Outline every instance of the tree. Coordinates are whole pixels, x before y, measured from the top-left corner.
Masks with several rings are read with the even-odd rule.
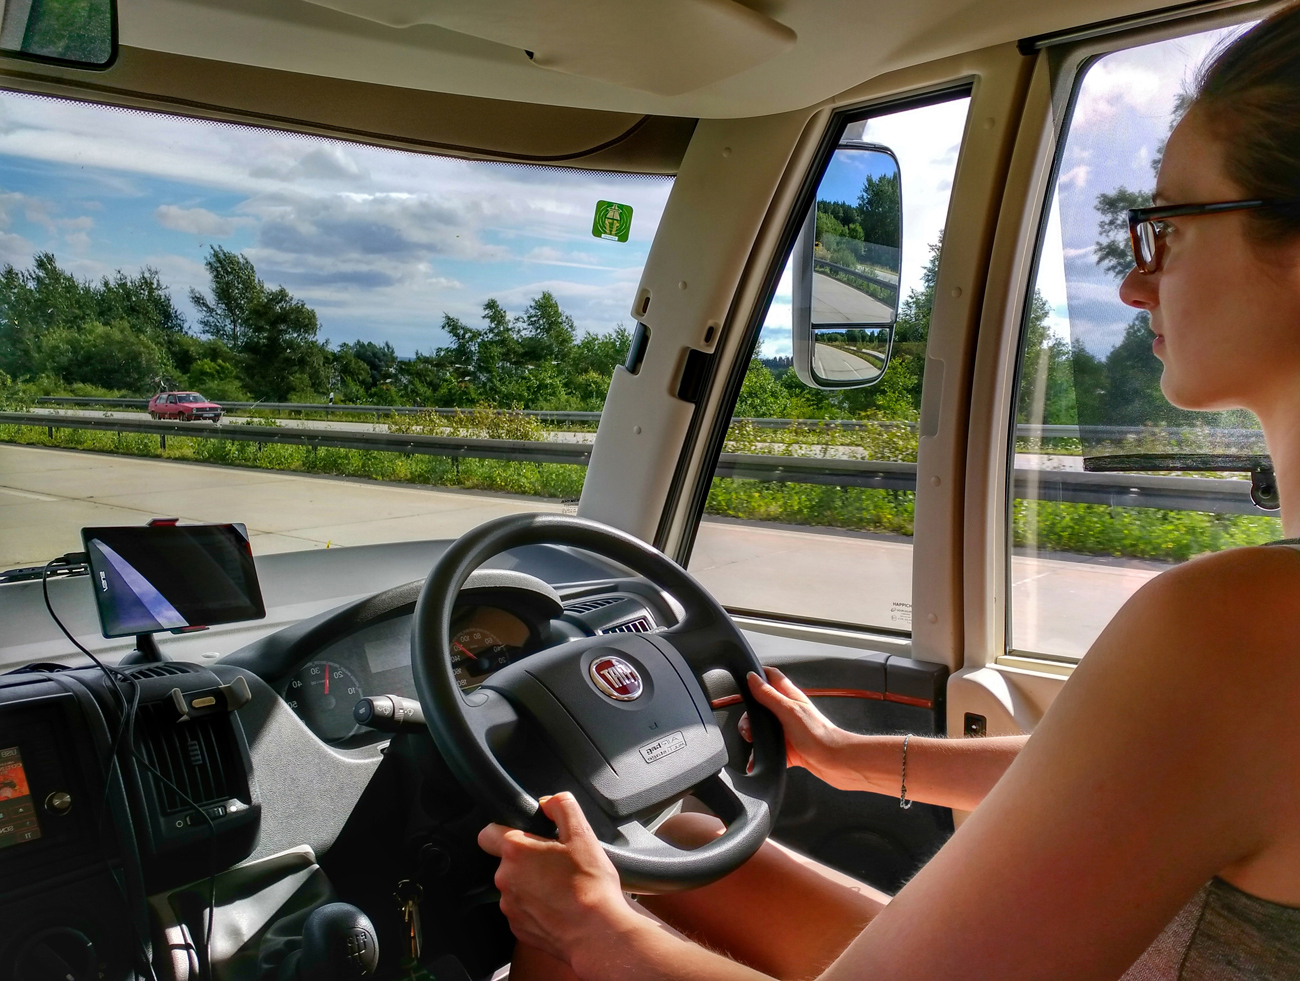
[[[352,382],[367,391],[395,380],[398,362],[396,352],[389,341],[379,345],[369,341],[359,340],[351,344],[341,344],[334,358],[335,365],[341,368],[341,377]]]
[[[1073,369],[1073,350],[1065,339],[1051,336],[1048,320],[1052,311],[1045,297],[1036,289],[1028,312],[1021,354],[1019,407],[1017,417],[1018,422],[1066,425],[1077,423],[1078,416]]]
[[[251,329],[250,315],[253,305],[262,297],[266,287],[258,277],[252,262],[244,256],[218,246],[212,246],[204,263],[210,278],[211,299],[198,290],[190,289],[190,300],[199,312],[199,325],[205,335],[221,341],[233,350],[241,350]]]
[[[890,174],[866,177],[859,195],[856,210],[864,241],[898,249],[901,240],[901,207],[900,174],[896,171]]]
[[[57,326],[74,327],[95,319],[97,311],[92,289],[58,267],[54,254],[40,251],[34,256],[32,270],[19,270],[7,263],[0,275],[0,368],[16,378],[29,377],[39,370],[41,336]]]
[[[921,287],[910,291],[900,308],[895,327],[895,344],[917,344],[919,353],[924,353],[924,345],[927,341],[936,287],[939,262],[942,250],[943,232],[941,229],[937,240],[928,246],[930,257],[922,273]]]
[[[316,313],[281,287],[274,290],[265,290],[249,305],[243,342],[239,352],[243,357],[243,374],[254,396],[274,401],[287,401],[291,397],[311,396],[325,388],[328,381],[325,370],[324,349],[315,341],[319,328]]]
[[[520,317],[515,322],[521,329],[521,355],[530,363],[562,363],[571,355],[576,335],[576,327],[572,317],[562,310],[552,293],[545,291],[531,302]]]
[[[38,363],[40,370],[71,384],[82,383],[113,390],[140,392],[152,390],[169,366],[162,348],[122,319],[107,325],[92,320],[75,328],[59,326],[44,332],[41,337]]]
[[[857,219],[856,209],[846,203],[818,201],[817,205],[816,220],[816,238],[818,242],[825,242],[828,236],[835,236],[863,241],[863,230]],[[841,218],[848,218],[846,222]]]
[[[103,277],[97,291],[96,302],[98,316],[105,322],[123,320],[157,340],[184,333],[187,326],[186,319],[173,303],[169,289],[161,282],[158,270],[146,266],[136,276],[128,276],[120,270],[112,277]]]

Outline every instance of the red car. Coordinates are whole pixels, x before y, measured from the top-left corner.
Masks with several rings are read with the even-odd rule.
[[[221,405],[207,400],[201,394],[193,392],[164,392],[154,396],[147,405],[150,417],[155,419],[174,418],[181,421],[206,420],[216,422],[220,420],[223,410]]]

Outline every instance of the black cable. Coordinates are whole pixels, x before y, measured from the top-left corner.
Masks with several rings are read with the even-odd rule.
[[[77,641],[54,611],[48,590],[49,571],[57,563],[67,563],[71,553],[49,561],[42,570],[42,593],[47,612],[68,640],[97,666],[122,704],[117,731],[111,741],[107,759],[103,766],[105,789],[101,799],[96,831],[103,847],[104,823],[115,769],[120,775],[118,753],[122,737],[129,727],[128,722],[138,705],[139,687],[134,678],[128,678],[134,685],[133,698],[128,702],[113,673],[102,661]],[[124,883],[113,870],[111,860],[106,867],[123,901],[128,920],[131,924],[139,957],[152,981],[158,981],[146,943],[139,933],[129,897]]]
[[[100,670],[121,703],[122,709],[117,732],[111,743],[105,782],[111,781],[112,768],[118,764],[118,756],[124,735],[132,758],[178,795],[181,800],[200,815],[208,825],[210,850],[209,861],[207,920],[205,930],[203,961],[209,981],[214,981],[215,975],[211,961],[211,940],[215,916],[215,881],[217,873],[217,835],[215,823],[209,814],[147,760],[135,747],[134,724],[139,704],[140,688],[138,680],[128,672],[111,669],[74,637],[54,611],[48,591],[48,573],[56,563],[71,564],[70,559],[74,552],[49,561],[42,570],[42,588],[45,605],[51,618],[70,642]],[[132,687],[132,696],[129,700],[120,686],[123,681]],[[151,959],[146,956],[145,961],[151,976],[157,981]],[[101,825],[105,813],[109,789],[106,785],[104,805],[101,809]],[[137,933],[136,940],[142,952],[148,949]],[[128,918],[134,927],[134,919],[128,908]],[[119,883],[119,889],[126,901],[125,891]]]

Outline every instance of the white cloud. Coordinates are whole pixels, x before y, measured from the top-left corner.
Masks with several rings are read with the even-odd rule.
[[[1081,189],[1087,185],[1089,175],[1091,168],[1085,164],[1079,164],[1062,174],[1058,179],[1058,184],[1062,186],[1072,185]]]
[[[550,246],[540,246],[533,249],[523,257],[524,261],[564,266],[597,269],[606,269],[612,268],[599,262],[597,257],[589,253],[577,251],[563,251]]]
[[[331,181],[355,181],[368,179],[369,171],[359,164],[355,158],[340,145],[328,144],[309,151],[290,164],[267,163],[256,166],[250,171],[250,175],[256,177],[268,177],[290,181],[304,178]]]
[[[158,223],[169,230],[196,235],[214,237],[227,237],[234,233],[241,224],[248,224],[247,219],[223,217],[201,207],[186,208],[168,204],[159,206],[154,213]]]
[[[35,248],[33,244],[23,236],[7,232],[0,232],[0,262],[13,265],[19,267],[26,266],[30,261]]]

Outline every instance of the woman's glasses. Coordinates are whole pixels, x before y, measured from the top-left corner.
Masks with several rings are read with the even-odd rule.
[[[1280,206],[1292,206],[1300,203],[1300,199],[1292,200],[1277,200],[1256,199],[1213,203],[1160,206],[1128,210],[1128,220],[1133,254],[1138,271],[1144,274],[1154,273],[1161,267],[1165,250],[1164,241],[1169,227],[1164,219],[1222,213]]]

